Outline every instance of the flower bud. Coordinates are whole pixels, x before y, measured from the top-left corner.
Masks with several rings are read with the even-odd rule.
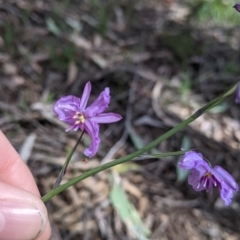
[[[238,3],[234,5],[233,8],[235,8],[239,13],[240,11],[240,3]]]
[[[235,93],[235,103],[240,104],[240,83],[238,83]]]

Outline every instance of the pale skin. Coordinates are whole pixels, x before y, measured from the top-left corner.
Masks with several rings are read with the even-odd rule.
[[[3,133],[0,130],[0,205],[0,239],[13,240],[17,239],[20,240],[30,240],[34,239],[41,240],[48,240],[50,237],[51,231],[46,208],[40,198],[40,194],[32,174],[26,164],[22,160]]]

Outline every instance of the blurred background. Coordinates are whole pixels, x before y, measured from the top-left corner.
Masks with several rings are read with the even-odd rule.
[[[50,1],[9,0],[0,2],[0,127],[28,165],[36,180],[42,195],[50,191],[63,163],[79,136],[76,132],[65,132],[66,125],[59,121],[52,111],[54,103],[59,97],[71,94],[80,97],[86,82],[91,81],[93,90],[90,99],[91,103],[106,86],[110,87],[112,99],[108,110],[123,115],[123,121],[114,124],[101,125],[101,144],[97,155],[86,163],[83,162],[83,150],[89,143],[89,137],[85,134],[68,168],[64,182],[101,164],[126,155],[142,147],[170,129],[205,104],[216,97],[239,80],[240,68],[239,40],[240,36],[240,14],[231,7],[237,2],[230,0],[178,0],[72,0]],[[230,207],[225,207],[216,190],[211,194],[204,192],[195,193],[187,183],[187,172],[178,169],[177,163],[181,157],[169,157],[161,159],[140,159],[123,164],[84,180],[55,197],[47,203],[53,233],[52,240],[97,239],[115,240],[136,239],[142,240],[173,239],[225,239],[234,240],[240,239],[240,197],[237,193]],[[154,149],[148,154],[189,149],[195,149],[200,152],[214,165],[220,165],[230,172],[239,184],[240,178],[240,154],[239,150],[240,134],[240,106],[235,104],[233,96]]]

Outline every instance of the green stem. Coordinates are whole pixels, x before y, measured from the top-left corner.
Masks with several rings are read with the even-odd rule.
[[[81,140],[84,133],[84,132],[83,130],[78,140],[68,156],[59,174],[53,187],[53,189],[56,189],[58,187],[62,180],[64,176],[69,163],[77,147]]]
[[[66,183],[51,191],[42,197],[42,201],[45,202],[49,200],[56,195],[73,185],[80,181],[84,180],[86,178],[96,174],[102,171],[122,163],[129,161],[138,156],[146,152],[160,144],[162,142],[181,130],[189,124],[208,111],[213,108],[220,103],[226,98],[235,92],[237,84],[236,84],[230,88],[224,93],[201,108],[192,115],[182,122],[158,138],[139,150],[126,156],[100,166],[90,170],[84,173],[79,176],[74,178]]]

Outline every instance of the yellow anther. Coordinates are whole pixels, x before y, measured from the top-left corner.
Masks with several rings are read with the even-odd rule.
[[[85,122],[85,117],[81,114],[78,112],[77,111],[73,117],[73,119],[74,119],[78,120],[74,123],[76,124],[83,123]]]
[[[82,115],[78,118],[81,123],[84,123],[85,121],[85,117]]]
[[[211,172],[206,172],[204,175],[204,177],[211,178],[212,175]]]

